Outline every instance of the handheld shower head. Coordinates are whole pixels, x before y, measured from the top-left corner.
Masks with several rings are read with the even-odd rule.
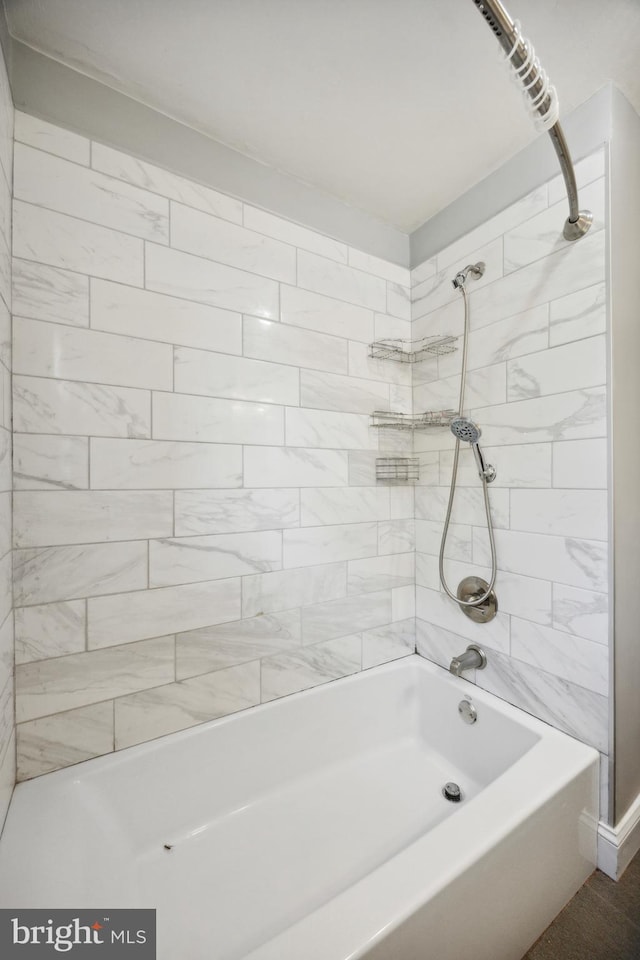
[[[473,421],[465,417],[459,416],[452,419],[450,423],[450,427],[451,431],[458,441],[468,442],[472,448],[480,477],[487,482],[492,482],[496,476],[496,469],[491,465],[485,463],[478,441],[481,435],[481,430]]]
[[[467,418],[458,416],[452,419],[450,425],[451,431],[455,437],[465,442],[472,444],[476,444],[481,435],[481,430],[474,422]]]

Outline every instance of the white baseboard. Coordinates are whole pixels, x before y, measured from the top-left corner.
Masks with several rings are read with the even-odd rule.
[[[636,799],[618,825],[613,827],[600,822],[598,828],[598,868],[615,880],[619,880],[624,871],[640,848],[640,794]]]

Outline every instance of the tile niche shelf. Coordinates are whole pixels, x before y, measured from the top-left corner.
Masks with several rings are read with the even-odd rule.
[[[454,352],[457,348],[458,336],[446,335],[438,335],[425,337],[415,341],[399,339],[386,339],[373,342],[369,346],[369,357],[377,359],[387,359],[407,363],[414,363],[433,356],[440,356]]]
[[[374,411],[371,415],[371,427],[411,431],[435,427],[450,427],[451,420],[457,415],[455,410],[447,409],[440,411],[430,411],[413,415],[395,412],[383,411]]]

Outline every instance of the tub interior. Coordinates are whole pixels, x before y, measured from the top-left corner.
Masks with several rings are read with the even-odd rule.
[[[490,697],[477,696],[475,688],[414,657],[281,701],[46,776],[19,786],[0,849],[0,899],[24,907],[25,890],[33,903],[51,906],[156,906],[162,959],[184,954],[186,930],[194,931],[208,917],[215,929],[215,960],[238,960],[368,876],[470,802],[527,755],[541,739],[536,723],[521,722]],[[475,702],[479,720],[471,726],[462,721],[457,706],[463,696]],[[463,803],[453,804],[442,795],[443,784],[453,780],[462,787]],[[28,855],[19,857],[16,844],[30,836]],[[189,960],[210,956],[194,945]]]

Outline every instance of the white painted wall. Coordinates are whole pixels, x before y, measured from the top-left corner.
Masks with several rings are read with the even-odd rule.
[[[14,692],[11,527],[11,284],[11,196],[12,172],[13,106],[4,60],[0,51],[0,831],[4,821],[15,779]]]

